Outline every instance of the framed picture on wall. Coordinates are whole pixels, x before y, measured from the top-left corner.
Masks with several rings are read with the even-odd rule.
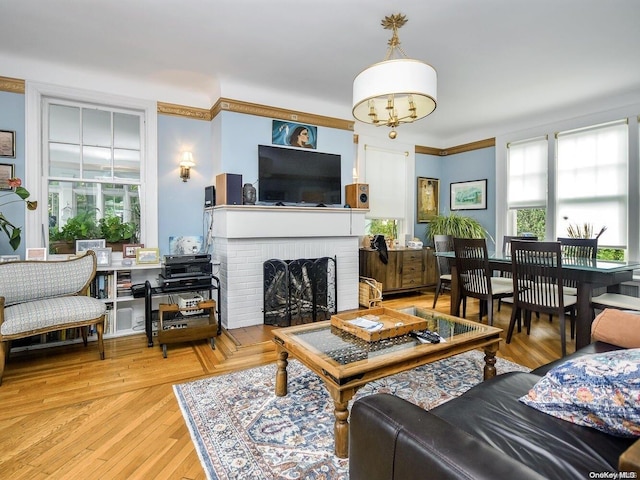
[[[439,214],[439,180],[434,178],[418,177],[417,180],[417,223],[429,223],[433,218]]]
[[[313,126],[296,123],[277,120],[273,120],[272,131],[272,143],[275,145],[282,145],[303,148],[316,149],[317,141],[317,127]]]
[[[487,179],[462,182],[451,183],[450,188],[450,210],[468,210],[487,209]]]
[[[15,139],[16,135],[15,131],[0,130],[0,157],[11,158],[15,158],[16,154],[15,145]]]
[[[0,164],[0,191],[8,191],[14,189],[10,185],[8,180],[14,177],[14,164]]]

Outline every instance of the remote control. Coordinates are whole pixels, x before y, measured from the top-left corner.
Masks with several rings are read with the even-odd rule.
[[[437,333],[427,330],[422,331],[412,331],[409,333],[423,343],[440,343],[441,339]]]

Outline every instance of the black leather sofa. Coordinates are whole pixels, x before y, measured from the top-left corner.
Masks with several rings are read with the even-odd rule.
[[[427,411],[398,397],[386,394],[376,394],[364,397],[355,402],[351,411],[349,450],[350,480],[499,479],[507,478],[528,479],[568,479],[615,478],[611,476],[593,476],[603,472],[637,471],[640,467],[636,462],[640,456],[640,440],[611,436],[591,428],[575,425],[540,412],[518,401],[547,371],[560,362],[582,355],[620,349],[608,343],[595,342],[565,358],[536,369],[530,373],[514,372],[499,375],[472,388],[459,397]],[[622,454],[624,463],[618,464]],[[637,478],[631,474],[625,478]]]

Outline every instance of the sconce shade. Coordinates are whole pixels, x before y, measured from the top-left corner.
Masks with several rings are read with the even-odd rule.
[[[184,183],[190,178],[190,169],[195,166],[195,162],[193,161],[193,157],[192,152],[186,151],[181,154],[180,171],[180,177]]]
[[[192,152],[183,152],[181,161],[180,166],[183,167],[188,167],[190,168],[195,166],[195,161],[194,163]]]

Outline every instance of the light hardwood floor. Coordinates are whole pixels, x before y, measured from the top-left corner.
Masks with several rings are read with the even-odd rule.
[[[147,348],[144,334],[105,340],[106,359],[100,362],[96,345],[74,345],[12,353],[8,360],[0,392],[0,479],[205,479],[204,474],[172,390],[171,385],[275,362],[275,352],[271,333],[272,327],[257,326],[225,332],[216,340],[217,350],[212,350],[206,341],[168,346],[168,358],[163,359],[160,347]],[[510,345],[501,342],[499,356],[533,368],[560,357],[560,347],[557,318],[552,323],[545,317],[533,321],[531,335],[516,334]],[[390,297],[382,303],[387,307],[422,306],[431,308],[434,292],[428,291],[421,294]],[[494,325],[507,330],[511,310],[508,305],[503,305]],[[470,301],[467,318],[477,320],[478,302]],[[448,314],[449,296],[443,295],[436,309]],[[574,348],[571,342],[568,347],[569,354]]]

